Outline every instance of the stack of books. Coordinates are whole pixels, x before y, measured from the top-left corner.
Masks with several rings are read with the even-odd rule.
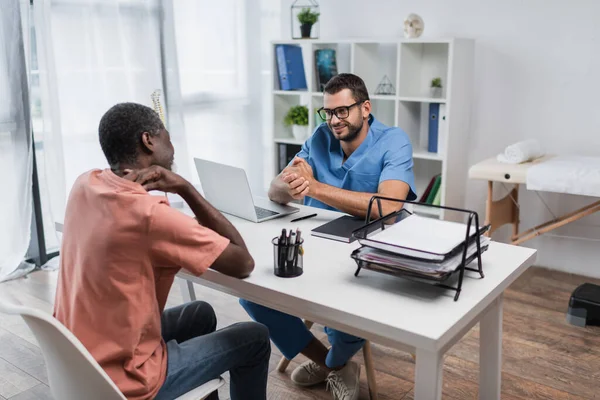
[[[477,229],[472,225],[467,241],[467,224],[428,218],[412,214],[374,234],[368,235],[357,232],[358,241],[363,246],[351,253],[353,259],[369,264],[368,268],[397,275],[405,274],[432,280],[443,281],[463,266],[463,259],[465,247],[466,251],[465,267],[478,257],[477,241],[479,241],[481,253],[486,251],[491,240],[483,235],[489,227]]]

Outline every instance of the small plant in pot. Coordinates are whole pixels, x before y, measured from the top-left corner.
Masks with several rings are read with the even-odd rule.
[[[308,108],[303,105],[298,105],[290,108],[284,119],[285,126],[292,126],[292,132],[295,139],[300,140],[305,139],[308,135]]]
[[[431,80],[431,96],[436,98],[438,97],[442,97],[442,81],[440,77],[437,77]]]
[[[318,20],[320,13],[313,12],[308,8],[304,8],[297,16],[299,21],[301,25],[300,27],[301,33],[302,38],[311,38],[311,33],[312,27]]]

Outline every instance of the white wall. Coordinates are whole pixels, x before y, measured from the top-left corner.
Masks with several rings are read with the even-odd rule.
[[[425,21],[424,37],[467,37],[476,39],[474,106],[471,123],[471,144],[466,155],[470,164],[495,155],[510,143],[527,138],[539,139],[549,152],[564,154],[600,155],[600,42],[600,26],[597,22],[600,12],[600,2],[593,0],[566,1],[562,0],[462,0],[444,1],[424,0],[414,1],[382,0],[369,2],[354,0],[321,0],[320,4],[321,14],[321,38],[371,37],[376,38],[403,37],[403,18],[411,12],[419,14]],[[585,235],[600,239],[600,216],[582,219],[568,229],[560,231],[561,237],[549,236],[530,241],[525,246],[539,248],[538,265],[592,276],[600,277],[600,242],[563,237],[566,235]],[[530,227],[551,217],[535,194],[522,189],[520,194],[522,207],[522,227]],[[542,193],[544,199],[555,214],[561,214],[590,202],[592,198]],[[468,185],[467,205],[484,215],[486,183],[472,180]],[[290,38],[289,0],[282,0],[282,39]],[[504,239],[509,229],[505,227],[497,233],[496,239]],[[497,195],[505,194],[500,186]]]

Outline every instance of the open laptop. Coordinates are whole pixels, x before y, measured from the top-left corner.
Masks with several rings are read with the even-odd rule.
[[[195,164],[205,198],[216,208],[222,212],[255,222],[261,222],[298,212],[298,208],[279,204],[266,199],[253,197],[244,169],[197,158],[194,158]]]

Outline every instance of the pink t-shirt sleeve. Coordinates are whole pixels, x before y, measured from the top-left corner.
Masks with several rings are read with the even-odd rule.
[[[230,240],[201,225],[193,218],[173,209],[164,203],[160,203],[153,206],[149,229],[150,250],[154,265],[158,267],[179,267],[185,269],[194,274],[199,275],[205,272],[223,252],[228,245]]]

